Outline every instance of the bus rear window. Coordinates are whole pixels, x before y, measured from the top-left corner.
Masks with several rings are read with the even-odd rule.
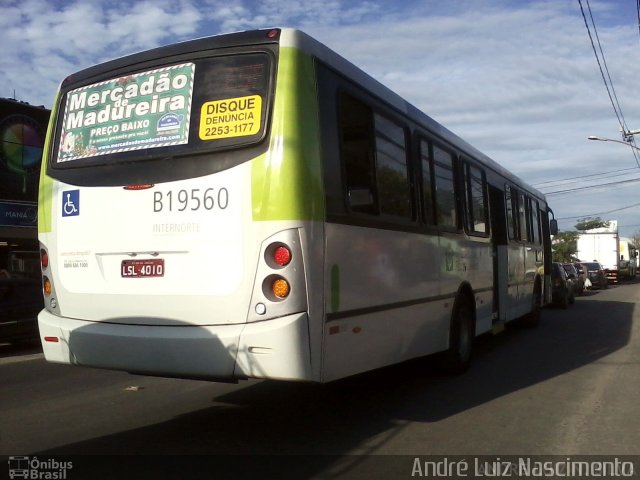
[[[105,80],[74,88],[66,92],[62,99],[53,160],[55,165],[63,168],[83,165],[108,164],[160,157],[194,154],[259,142],[265,136],[271,79],[271,56],[266,52],[219,56],[183,61],[110,77]]]

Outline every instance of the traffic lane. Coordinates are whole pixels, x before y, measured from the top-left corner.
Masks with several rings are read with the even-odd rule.
[[[222,394],[238,385],[161,378],[132,375],[124,372],[78,367],[49,363],[42,358],[34,360],[25,360],[0,366],[0,424],[4,425],[0,431],[0,455],[13,455],[17,452],[36,452],[162,422],[179,415],[211,406],[212,387],[216,394]],[[120,445],[120,453],[128,453],[128,446]]]
[[[26,344],[22,344],[0,343],[0,366],[15,363],[20,363],[25,361],[41,359],[44,358],[41,345],[38,340],[38,343],[33,342]],[[0,372],[0,380],[2,380],[2,372]]]
[[[32,387],[28,409],[20,409],[15,401],[22,393],[15,391],[8,428],[12,439],[2,453],[31,452],[54,454],[126,453],[168,454],[177,453],[219,454],[346,454],[350,453],[455,454],[500,454],[571,453],[570,448],[588,448],[588,445],[563,445],[563,423],[591,388],[592,375],[610,358],[629,359],[630,343],[634,304],[615,300],[617,288],[581,299],[568,311],[544,310],[542,323],[538,329],[508,329],[504,334],[479,340],[473,368],[462,377],[438,377],[431,361],[416,361],[325,385],[251,381],[233,385],[131,376],[125,374],[30,362],[34,369],[15,376],[38,376],[34,383],[49,382],[45,388]],[[621,368],[638,373],[636,364],[623,361]],[[627,447],[637,454],[638,440]],[[138,390],[127,390],[127,386],[139,386]]]

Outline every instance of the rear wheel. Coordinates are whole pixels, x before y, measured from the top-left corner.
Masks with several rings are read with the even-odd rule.
[[[475,332],[475,327],[473,315],[473,308],[469,299],[463,295],[457,295],[452,314],[450,329],[449,349],[444,354],[442,358],[442,367],[445,372],[451,374],[458,374],[462,373],[468,369],[470,363]]]

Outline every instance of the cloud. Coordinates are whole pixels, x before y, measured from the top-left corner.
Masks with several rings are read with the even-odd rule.
[[[331,25],[335,27],[355,24],[379,14],[383,9],[382,3],[370,1],[358,2],[331,0],[267,0],[252,2],[239,0],[221,5],[218,0],[206,2],[210,7],[208,17],[218,23],[221,31],[226,32],[256,28],[281,27],[291,27],[304,28],[315,25]]]
[[[0,44],[11,46],[4,49],[0,62],[0,96],[12,97],[15,89],[18,96],[34,95],[33,103],[42,103],[50,107],[57,85],[65,76],[99,62],[194,35],[202,18],[197,8],[189,1],[174,2],[167,0],[159,0],[139,2],[132,5],[128,2],[88,2],[76,1],[60,4],[54,4],[37,0],[27,0],[0,7]],[[43,82],[48,90],[48,95],[42,91]]]

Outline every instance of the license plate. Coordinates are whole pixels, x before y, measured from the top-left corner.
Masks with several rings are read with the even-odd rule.
[[[122,277],[129,278],[158,277],[162,277],[164,274],[164,259],[146,259],[142,260],[123,260],[121,264],[121,273]]]

